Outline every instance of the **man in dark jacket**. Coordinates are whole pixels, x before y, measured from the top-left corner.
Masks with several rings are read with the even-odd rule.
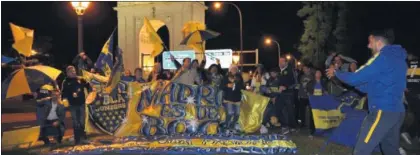
[[[70,106],[69,107],[72,116],[74,132],[75,142],[76,144],[80,144],[81,140],[80,138],[82,137],[86,139],[86,135],[84,130],[85,124],[85,98],[84,89],[90,89],[89,85],[86,81],[81,78],[76,76],[76,71],[74,66],[68,66],[66,70],[67,74],[67,78],[63,81],[62,86],[62,98],[68,100]]]
[[[413,54],[409,54],[408,57],[408,65],[409,69],[407,73],[407,88],[405,92],[405,96],[408,104],[408,111],[411,111],[414,115],[414,120],[412,124],[407,129],[407,133],[403,133],[403,137],[406,136],[410,135],[409,141],[409,145],[414,143],[411,138],[415,139],[417,141],[420,136],[420,83],[420,66],[418,57],[414,56]]]
[[[344,72],[337,70],[329,69],[327,73],[328,77],[335,77],[367,94],[369,102],[369,112],[364,121],[360,129],[358,139],[354,149],[353,155],[364,155],[371,154],[376,146],[380,146],[383,154],[395,155],[400,154],[399,150],[400,134],[400,129],[404,121],[405,113],[405,109],[403,103],[403,97],[406,84],[407,65],[405,60],[407,56],[406,51],[399,45],[392,45],[393,40],[393,32],[389,30],[373,32],[368,38],[369,42],[368,46],[372,51],[373,57],[363,66],[355,72]]]
[[[44,85],[40,91],[40,99],[37,100],[37,121],[41,128],[39,139],[43,140],[45,145],[51,144],[47,136],[52,135],[53,132],[56,137],[56,142],[61,143],[63,135],[64,135],[65,127],[64,121],[65,117],[65,107],[61,103],[60,97],[60,93],[57,89],[50,85]]]
[[[294,93],[295,79],[293,71],[291,67],[292,66],[289,66],[287,61],[285,57],[280,57],[279,60],[279,67],[280,71],[278,76],[280,85],[279,89],[280,93],[280,94],[276,99],[276,103],[274,104],[277,104],[281,106],[281,112],[280,110],[281,116],[279,119],[282,124],[282,133],[285,134],[289,133],[291,128],[292,131],[296,131],[297,125],[296,117],[295,112],[294,97]]]

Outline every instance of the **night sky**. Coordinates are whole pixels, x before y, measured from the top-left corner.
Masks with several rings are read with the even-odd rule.
[[[8,55],[12,43],[12,35],[10,29],[9,22],[35,30],[35,37],[44,36],[51,36],[53,48],[50,52],[54,56],[55,66],[61,68],[65,65],[70,63],[72,59],[77,53],[77,16],[68,2],[2,2],[2,55]],[[350,56],[363,63],[370,57],[369,51],[366,47],[368,32],[378,28],[393,28],[396,36],[396,43],[401,44],[410,52],[420,54],[420,44],[420,2],[351,2],[349,6],[351,15],[348,21],[349,38],[352,42]],[[280,42],[283,53],[295,51],[304,28],[301,19],[296,15],[298,10],[302,7],[302,2],[233,2],[241,8],[243,16],[244,40],[244,50],[249,50],[259,48],[260,52],[260,62],[269,67],[274,67],[278,60],[272,55],[276,55],[276,46],[264,47],[262,36],[269,35],[274,37]],[[116,6],[116,2],[92,2],[84,16],[84,48],[88,55],[95,61],[103,45],[112,31],[117,25],[117,12],[111,8]],[[239,21],[238,14],[234,7],[230,6],[221,12],[216,12],[211,7],[211,2],[205,2],[209,8],[206,12],[206,20],[207,28],[223,34],[217,38],[207,42],[207,49],[217,49],[230,48],[234,50],[239,50]],[[164,41],[167,36],[162,36]]]

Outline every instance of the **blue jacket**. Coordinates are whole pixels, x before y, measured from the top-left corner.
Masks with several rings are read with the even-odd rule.
[[[381,51],[375,56],[364,66],[354,73],[337,71],[336,73],[336,77],[348,84],[355,87],[368,95],[369,105],[369,111],[375,111],[380,110],[394,112],[404,112],[405,110],[403,103],[403,94],[406,87],[406,80],[407,66],[405,60],[407,56],[406,51],[399,45],[387,45],[381,49]]]

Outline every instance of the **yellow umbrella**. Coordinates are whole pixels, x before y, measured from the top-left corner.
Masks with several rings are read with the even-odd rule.
[[[15,49],[21,54],[27,57],[28,57],[34,54],[35,53],[32,49],[33,42],[34,36],[34,30],[26,28],[16,25],[12,23],[9,23],[11,28],[15,43],[11,46]]]
[[[43,85],[51,83],[55,81],[57,77],[61,74],[61,71],[51,67],[47,66],[37,65],[39,66],[33,66],[20,69],[12,73],[12,75],[3,82],[2,87],[2,97],[3,99],[17,96],[34,92]]]

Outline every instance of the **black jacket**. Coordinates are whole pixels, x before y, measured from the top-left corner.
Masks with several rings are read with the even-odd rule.
[[[245,89],[245,88],[242,76],[239,72],[235,76],[235,82],[234,80],[235,89],[231,88],[228,87],[228,84],[233,84],[233,83],[229,81],[229,75],[227,75],[224,77],[220,86],[220,88],[223,92],[223,96],[224,100],[235,102],[237,102],[241,101],[241,99],[242,95],[241,90]]]
[[[280,84],[280,86],[284,86],[288,88],[286,91],[290,91],[294,89],[295,88],[291,88],[295,85],[295,82],[294,73],[292,69],[289,64],[289,66],[285,67],[287,68],[282,71],[281,71],[280,67],[279,70],[280,71],[278,76]]]
[[[63,100],[65,98],[69,101],[69,105],[76,105],[74,106],[80,105],[84,105],[85,103],[85,95],[84,90],[85,88],[89,90],[90,90],[90,86],[85,80],[77,78],[67,78],[63,81],[62,86],[62,96]],[[77,95],[75,98],[72,93],[76,93]]]

